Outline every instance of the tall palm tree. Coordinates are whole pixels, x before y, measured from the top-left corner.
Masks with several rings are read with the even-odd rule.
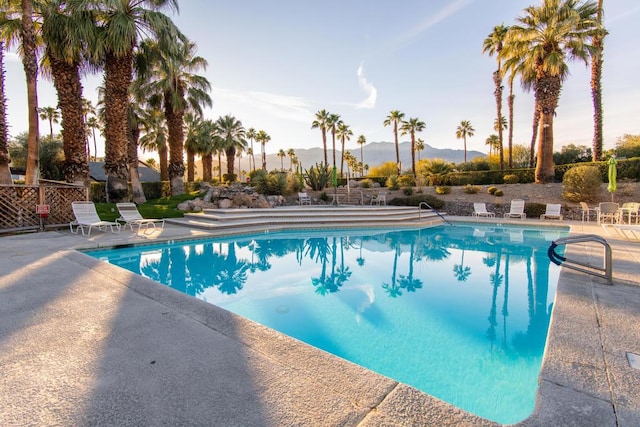
[[[456,133],[456,139],[463,139],[464,143],[464,162],[467,163],[467,145],[466,143],[467,137],[473,137],[475,130],[472,126],[470,121],[464,119],[457,128]]]
[[[248,155],[250,155],[251,159],[252,166],[249,167],[253,171],[256,169],[254,152],[253,143],[256,137],[256,132],[255,128],[251,127],[247,129],[245,137],[249,140],[250,144],[250,148],[247,151]]]
[[[85,10],[95,13],[98,24],[96,28],[96,36],[97,42],[92,50],[103,61],[105,73],[105,92],[104,96],[105,110],[104,125],[105,143],[105,172],[107,176],[107,194],[110,201],[124,200],[128,196],[127,126],[129,95],[128,89],[132,83],[133,73],[134,48],[138,43],[140,34],[155,38],[161,45],[164,52],[171,51],[177,40],[184,38],[170,18],[162,13],[163,8],[177,10],[178,0],[68,0],[70,9]],[[172,188],[180,192],[184,170],[182,163],[182,138],[175,133],[176,121],[183,122],[172,117],[166,120],[173,132],[170,137],[177,146],[176,139],[180,137],[180,154],[178,159],[173,159],[169,172],[172,178],[178,178]]]
[[[212,102],[209,94],[210,84],[206,78],[194,73],[202,69],[206,69],[207,61],[196,54],[197,47],[195,43],[188,41],[184,43],[178,42],[174,45],[174,50],[165,51],[159,43],[149,40],[142,44],[143,56],[148,58],[149,63],[141,69],[143,76],[148,75],[153,79],[149,86],[149,92],[161,95],[168,130],[169,142],[169,177],[171,184],[172,195],[176,195],[184,193],[183,177],[185,172],[184,163],[184,114],[188,109],[196,114],[202,115],[202,106],[211,106]]]
[[[288,149],[286,154],[290,159],[290,171],[293,171],[293,161],[296,156],[295,154],[295,150],[293,148],[289,148],[291,149]]]
[[[261,144],[262,165],[262,169],[265,171],[267,170],[266,157],[265,145],[271,140],[271,137],[263,130],[259,130],[261,131],[258,131],[255,138],[256,142],[260,142]]]
[[[227,173],[230,180],[233,180],[234,171],[235,157],[237,150],[247,148],[247,142],[245,138],[246,131],[241,122],[233,116],[227,115],[216,120],[216,126],[218,130],[218,136],[217,136],[226,155],[227,161]]]
[[[493,30],[483,42],[483,48],[482,52],[486,53],[490,56],[496,55],[497,59],[497,69],[493,74],[493,79],[495,86],[494,94],[496,102],[496,120],[501,120],[503,116],[502,113],[502,93],[503,89],[502,82],[503,75],[502,70],[502,59],[500,55],[508,30],[508,26],[502,25],[495,26]],[[498,128],[499,147],[500,169],[504,170],[503,132],[503,127]]]
[[[418,161],[420,161],[420,154],[425,148],[425,141],[422,139],[418,138],[415,143],[414,151],[418,154]]]
[[[498,134],[498,141],[494,146],[499,154],[500,164],[500,170],[504,170],[504,146],[503,141],[500,136],[503,132],[508,127],[508,123],[506,117],[502,116],[500,121],[497,117],[494,121],[494,129]],[[511,144],[508,149],[511,150]]]
[[[286,151],[285,153],[284,149],[280,149],[277,154],[281,161],[281,170],[284,171],[284,159],[286,156]]]
[[[94,163],[97,159],[97,150],[96,129],[100,130],[101,126],[98,118],[94,115],[87,118],[86,124],[89,131],[91,132],[92,136],[94,149],[93,152],[94,153],[93,158]]]
[[[603,58],[604,41],[607,31],[602,27],[603,7],[603,0],[598,0],[597,7],[596,24],[596,30],[591,39],[591,43],[594,49],[591,55],[591,86],[594,109],[594,125],[593,150],[593,162],[600,161],[602,157],[603,143],[603,122],[602,99],[602,87],[601,83]]]
[[[27,156],[25,180],[25,185],[36,185],[39,177],[39,130],[38,113],[37,80],[38,70],[36,48],[37,50],[36,36],[36,32],[33,19],[34,11],[34,4],[32,0],[21,0],[21,36],[22,57],[23,67],[25,71],[27,87],[28,123]]]
[[[321,131],[323,144],[324,156],[324,163],[326,167],[328,165],[327,146],[327,136],[328,122],[330,115],[325,109],[323,109],[316,112],[316,119],[312,123],[312,128],[319,128]]]
[[[417,118],[411,118],[407,121],[403,121],[401,124],[401,135],[409,134],[411,138],[411,148],[412,170],[413,175],[416,176],[415,161],[415,150],[416,140],[415,135],[417,132],[421,132],[426,128],[426,123],[422,121]]]
[[[96,108],[93,104],[89,99],[83,97],[82,100],[83,116],[85,128],[85,142],[87,155],[87,159],[90,160],[91,157],[90,152],[90,146],[89,142],[90,130],[88,123],[90,116],[95,116],[97,112]],[[94,139],[94,151],[96,150],[95,137]]]
[[[360,161],[363,165],[364,164],[363,151],[363,147],[366,143],[366,137],[362,134],[358,136],[357,143],[360,147],[361,157]]]
[[[489,155],[493,154],[493,150],[498,148],[499,143],[499,139],[498,135],[494,134],[492,134],[486,139],[485,144],[489,146]]]
[[[140,138],[139,144],[143,149],[143,151],[157,151],[159,156],[160,176],[161,181],[168,181],[168,147],[166,123],[163,112],[158,108],[147,108],[143,117],[143,131],[144,135]]]
[[[184,117],[186,133],[186,137],[184,143],[184,147],[187,154],[187,165],[186,169],[188,182],[193,182],[195,177],[195,157],[196,153],[201,151],[200,146],[201,138],[200,140],[199,130],[202,126],[202,119],[197,115],[195,115],[191,112],[187,112]]]
[[[39,113],[40,120],[45,120],[49,123],[50,131],[50,139],[53,140],[53,123],[59,123],[60,117],[60,111],[56,107],[49,106],[45,107],[41,107],[38,109]]]
[[[61,111],[63,147],[65,156],[64,173],[66,181],[89,186],[89,175],[85,123],[82,99],[81,71],[87,67],[85,46],[89,43],[93,26],[91,15],[85,11],[69,11],[65,9],[66,5],[64,1],[51,1],[38,5],[42,16],[42,37],[46,44],[45,53],[58,97],[58,105]],[[40,109],[42,118],[49,120],[51,138],[53,134],[52,125],[59,116],[55,107],[45,107]]]
[[[329,114],[326,125],[327,129],[331,131],[332,139],[332,145],[333,167],[334,187],[335,185],[335,178],[337,173],[336,164],[336,149],[335,147],[336,131],[338,127],[342,122],[340,119],[340,115],[336,114]]]
[[[513,136],[514,114],[514,104],[515,96],[513,92],[513,82],[515,77],[515,73],[511,73],[508,79],[509,83],[509,94],[507,98],[509,114],[508,121],[508,168],[511,169],[513,168]]]
[[[201,155],[203,168],[203,181],[208,182],[212,181],[212,168],[213,154],[216,153],[219,148],[217,144],[217,137],[218,131],[214,121],[208,119],[202,121],[198,133],[198,142],[197,146],[199,150],[198,153]]]
[[[401,171],[399,150],[398,133],[398,125],[402,122],[404,118],[404,114],[398,110],[392,110],[383,123],[385,127],[388,126],[393,125],[394,138],[395,142],[396,158],[396,162],[398,170],[399,175]]]
[[[341,143],[341,158],[340,175],[343,176],[343,169],[345,157],[345,141],[349,141],[353,135],[353,132],[350,127],[342,122],[340,122],[336,130],[336,136],[340,139]]]
[[[536,183],[551,182],[554,178],[553,145],[553,123],[563,81],[568,77],[569,71],[566,59],[580,59],[586,63],[593,48],[588,42],[595,33],[597,28],[596,24],[597,6],[592,0],[581,3],[576,0],[544,0],[541,6],[531,6],[526,8],[523,16],[517,18],[518,25],[511,26],[502,49],[508,51],[506,57],[513,61],[521,61],[525,68],[535,73],[534,87],[536,103],[536,109],[540,115],[539,140],[535,177]]]
[[[13,184],[12,178],[9,165],[11,161],[8,150],[8,130],[6,118],[6,104],[4,70],[4,53],[5,47],[4,42],[0,39],[0,184],[9,185]]]

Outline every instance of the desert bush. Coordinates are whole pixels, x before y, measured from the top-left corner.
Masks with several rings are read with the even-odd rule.
[[[480,191],[480,187],[474,185],[468,184],[467,184],[462,189],[464,193],[469,194],[476,194]]]
[[[497,189],[496,190],[493,194],[493,195],[498,197],[502,197],[504,194],[503,190]]]
[[[292,174],[287,174],[287,193],[296,193],[302,191],[304,188],[304,180],[302,176],[297,173]]]
[[[388,177],[386,181],[385,186],[391,190],[398,190],[400,187],[399,181],[397,175],[392,175]]]
[[[258,179],[258,176],[254,176],[255,184],[255,191],[264,195],[283,195],[287,194],[287,177],[285,173],[275,172],[277,173],[270,173],[263,175]]]
[[[498,190],[497,187],[493,186],[491,186],[487,189],[487,193],[489,194],[493,194]]]
[[[440,195],[449,194],[451,193],[451,187],[447,186],[438,186],[435,188],[435,192]]]
[[[361,189],[362,188],[366,188],[368,189],[373,187],[373,181],[370,179],[365,179],[360,182]]]
[[[316,165],[306,170],[304,175],[306,183],[311,189],[315,191],[319,191],[327,187],[330,181],[331,174],[332,172],[329,167],[323,164],[316,163]]]
[[[519,182],[519,178],[518,175],[514,174],[508,174],[503,177],[504,184],[515,184]]]
[[[392,199],[387,201],[387,205],[396,206],[419,206],[421,202],[426,202],[432,207],[436,209],[440,209],[444,207],[445,203],[444,201],[434,196],[430,195],[413,195],[406,197],[396,197]]]
[[[567,171],[563,177],[563,198],[570,201],[575,202],[585,201],[586,202],[593,202],[597,201],[600,191],[602,180],[600,172],[598,168],[593,166],[576,166]]]
[[[544,204],[533,202],[529,202],[525,203],[525,211],[527,218],[539,218],[540,216],[546,212],[546,205]]]
[[[410,174],[406,174],[408,175],[403,175],[398,178],[398,184],[402,187],[414,187],[416,184],[416,180],[414,176]]]
[[[413,193],[413,187],[403,187],[402,192],[403,190],[403,194],[407,196],[411,196]]]

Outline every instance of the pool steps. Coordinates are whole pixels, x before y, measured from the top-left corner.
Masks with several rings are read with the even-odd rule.
[[[188,213],[182,218],[165,219],[170,223],[207,230],[232,229],[253,230],[328,227],[364,227],[422,225],[439,224],[443,221],[434,211],[428,210],[419,211],[417,207],[371,207],[363,206],[359,207],[347,206],[294,206],[290,207],[255,209],[206,209],[201,213]]]

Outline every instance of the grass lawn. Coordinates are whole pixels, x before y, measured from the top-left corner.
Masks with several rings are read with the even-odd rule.
[[[177,209],[177,205],[187,200],[191,200],[199,196],[200,192],[193,192],[180,195],[151,200],[149,200],[143,204],[137,206],[141,215],[146,218],[179,218],[183,217],[185,212]],[[120,216],[115,203],[95,203],[96,209],[101,219],[108,221],[113,221]]]

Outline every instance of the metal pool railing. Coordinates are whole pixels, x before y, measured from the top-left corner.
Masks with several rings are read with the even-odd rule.
[[[554,264],[592,275],[606,279],[608,284],[613,285],[612,274],[612,251],[610,246],[605,239],[597,235],[571,236],[554,240],[548,250],[548,257]],[[584,243],[586,242],[601,243],[604,247],[604,254],[603,267],[599,268],[579,261],[569,259],[556,253],[556,248],[561,245],[565,245],[575,243]]]
[[[452,223],[445,218],[444,217],[439,211],[431,206],[426,202],[422,202],[421,201],[418,207],[419,213],[419,219],[421,219],[421,215],[422,207],[423,205],[430,209],[434,212],[445,222],[450,225],[454,225]]]

